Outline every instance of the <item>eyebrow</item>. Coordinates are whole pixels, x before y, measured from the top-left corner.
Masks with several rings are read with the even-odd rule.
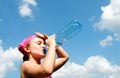
[[[43,42],[44,44],[44,40],[39,40],[36,42]]]

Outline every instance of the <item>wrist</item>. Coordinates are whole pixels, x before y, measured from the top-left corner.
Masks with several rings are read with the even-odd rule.
[[[58,48],[62,46],[60,45],[56,45],[55,48],[57,49]]]
[[[55,48],[55,45],[51,45],[51,46],[48,47],[50,48]]]

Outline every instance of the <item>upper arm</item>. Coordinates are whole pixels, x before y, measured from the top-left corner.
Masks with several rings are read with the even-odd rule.
[[[23,75],[26,75],[32,77],[44,77],[50,75],[46,72],[45,71],[42,67],[41,65],[35,64],[31,62],[24,62],[21,67],[21,72],[25,74]]]
[[[69,55],[67,53],[63,48],[59,46],[56,50],[57,55],[58,57],[55,62],[55,71],[62,67],[67,61],[69,59]]]

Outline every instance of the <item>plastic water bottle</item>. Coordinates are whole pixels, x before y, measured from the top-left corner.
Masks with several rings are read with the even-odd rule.
[[[59,29],[58,33],[54,34],[56,35],[56,40],[57,46],[59,46],[63,44],[77,34],[82,30],[82,26],[79,22],[78,20],[74,20],[69,23],[64,27],[60,30]],[[47,49],[47,45],[46,48],[44,50],[45,52],[49,51]]]
[[[62,45],[63,44],[77,34],[82,30],[82,26],[79,22],[78,20],[74,20],[69,23],[64,27],[60,30],[59,30],[57,34],[55,34],[56,36],[56,41],[57,45]]]

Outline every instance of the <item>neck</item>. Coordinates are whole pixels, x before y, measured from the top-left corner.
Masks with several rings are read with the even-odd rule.
[[[40,64],[40,60],[42,59],[38,58],[35,58],[30,55],[29,56],[29,61],[31,61],[35,63]]]

